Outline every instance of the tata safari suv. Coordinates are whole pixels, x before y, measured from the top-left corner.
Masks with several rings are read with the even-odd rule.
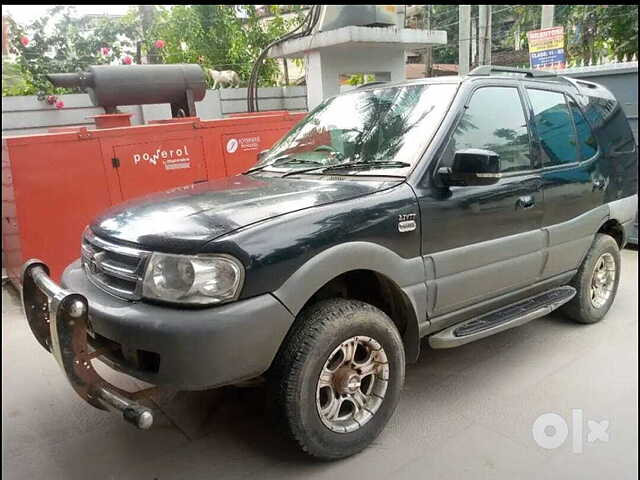
[[[396,408],[404,380],[405,364],[417,361],[421,344],[436,348],[455,348],[539,318],[558,308],[579,324],[600,322],[613,303],[620,276],[620,254],[634,220],[637,195],[637,153],[634,139],[619,103],[608,90],[594,83],[533,72],[484,67],[464,76],[365,86],[323,101],[244,174],[147,197],[111,209],[88,226],[81,241],[81,257],[65,269],[60,287],[49,278],[47,266],[35,259],[24,264],[23,299],[27,319],[38,341],[55,356],[77,394],[98,408],[116,410],[141,429],[151,426],[155,412],[144,404],[144,393],[123,392],[98,375],[90,362],[96,358],[125,373],[160,387],[201,390],[264,377],[277,424],[309,454],[326,459],[342,458],[362,450],[379,434]]]

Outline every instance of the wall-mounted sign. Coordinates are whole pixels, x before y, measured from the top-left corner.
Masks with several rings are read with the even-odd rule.
[[[227,141],[226,146],[226,151],[230,154],[232,154],[239,150],[242,152],[251,151],[257,151],[260,143],[261,139],[259,135],[252,135],[247,137],[237,137],[231,138]]]
[[[531,68],[538,69],[561,69],[566,67],[566,59],[564,47],[564,28],[561,26],[531,31],[527,32]]]

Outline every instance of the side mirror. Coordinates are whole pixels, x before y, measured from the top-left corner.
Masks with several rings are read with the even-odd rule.
[[[497,183],[501,177],[500,170],[500,158],[498,154],[492,151],[480,149],[463,149],[455,152],[453,163],[452,167],[440,167],[437,172],[440,179],[446,186],[476,186],[491,185]]]

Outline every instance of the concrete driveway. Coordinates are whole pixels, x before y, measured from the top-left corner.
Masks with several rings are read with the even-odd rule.
[[[206,418],[199,432],[180,430],[167,421],[148,432],[139,431],[110,414],[95,409],[79,399],[63,377],[52,357],[38,345],[28,329],[15,294],[8,287],[3,288],[2,331],[2,469],[6,479],[158,479],[323,478],[410,479],[423,478],[522,479],[526,478],[635,479],[638,475],[638,251],[623,250],[623,270],[618,296],[604,322],[589,326],[576,325],[555,314],[475,343],[449,350],[429,350],[426,343],[419,363],[408,367],[404,393],[394,417],[374,445],[355,457],[330,464],[306,459],[275,433],[263,410],[263,388],[222,389],[206,410],[190,397],[191,410]],[[538,443],[531,432],[535,421],[546,413],[538,422]]]

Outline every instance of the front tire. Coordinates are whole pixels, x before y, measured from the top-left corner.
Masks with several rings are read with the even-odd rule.
[[[561,308],[562,312],[578,323],[590,324],[598,322],[605,316],[612,304],[616,294],[620,277],[620,255],[617,243],[610,235],[597,233],[593,243],[571,284],[578,291],[573,299]]]
[[[302,312],[286,338],[270,370],[268,381],[269,394],[276,420],[288,436],[297,442],[302,450],[315,457],[330,460],[347,457],[361,451],[378,436],[395,410],[404,381],[405,356],[401,338],[393,322],[382,311],[364,302],[344,299],[332,299],[318,302]]]

